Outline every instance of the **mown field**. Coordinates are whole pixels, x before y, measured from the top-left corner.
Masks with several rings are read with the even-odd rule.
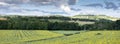
[[[120,31],[54,31],[40,30],[0,30],[0,44],[120,44]]]
[[[45,39],[53,37],[56,37],[63,36],[63,34],[59,34],[53,33],[49,31],[43,30],[45,31],[41,30],[0,30],[0,44],[11,44],[19,42],[23,42],[28,41],[36,40],[40,39],[38,40]]]

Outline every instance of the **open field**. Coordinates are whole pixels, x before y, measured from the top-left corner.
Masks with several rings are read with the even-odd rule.
[[[120,44],[120,31],[54,31],[40,30],[0,30],[0,44]],[[66,34],[71,34],[69,35],[64,35]]]
[[[63,34],[58,34],[54,33],[44,30],[45,31],[39,30],[40,31],[36,30],[0,30],[0,44],[5,44],[10,43],[8,44],[12,43],[11,44],[18,42],[21,42],[34,40],[41,39],[45,39],[53,37],[56,37],[63,36]]]

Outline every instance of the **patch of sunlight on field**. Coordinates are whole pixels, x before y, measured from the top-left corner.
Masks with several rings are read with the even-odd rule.
[[[63,36],[63,34],[59,34],[55,33],[45,30],[0,30],[0,44],[11,44],[9,43],[13,44],[16,44],[16,42],[20,42],[29,41],[41,39],[51,38],[54,37]]]
[[[72,35],[70,36],[65,36],[51,39],[48,39],[40,41],[38,39],[38,41],[24,42],[18,43],[21,44],[120,44],[120,31],[86,31],[86,32]]]

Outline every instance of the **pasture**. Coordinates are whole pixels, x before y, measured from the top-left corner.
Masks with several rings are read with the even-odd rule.
[[[0,30],[0,44],[120,44],[120,31],[54,31],[40,30]],[[72,34],[68,36],[66,34]]]

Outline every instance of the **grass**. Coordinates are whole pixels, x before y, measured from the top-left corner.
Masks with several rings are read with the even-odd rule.
[[[3,44],[8,43],[12,43],[19,42],[30,41],[40,39],[44,39],[54,37],[63,36],[63,34],[58,34],[45,30],[0,30],[0,44],[1,44],[5,43]]]
[[[0,30],[0,43],[2,44],[6,43],[4,44],[8,44],[6,42],[13,44],[120,44],[120,33],[119,35],[120,31],[53,31],[39,30]],[[72,34],[74,35],[67,36],[63,35],[66,34]],[[81,33],[78,33],[79,32]]]
[[[120,34],[119,36],[120,31],[91,31],[82,33],[78,34],[75,34],[70,36],[66,36],[59,38],[50,39],[42,41],[30,42],[28,43],[35,44],[119,44],[120,42],[119,38],[120,40]],[[102,33],[100,35],[96,34],[98,33]]]

